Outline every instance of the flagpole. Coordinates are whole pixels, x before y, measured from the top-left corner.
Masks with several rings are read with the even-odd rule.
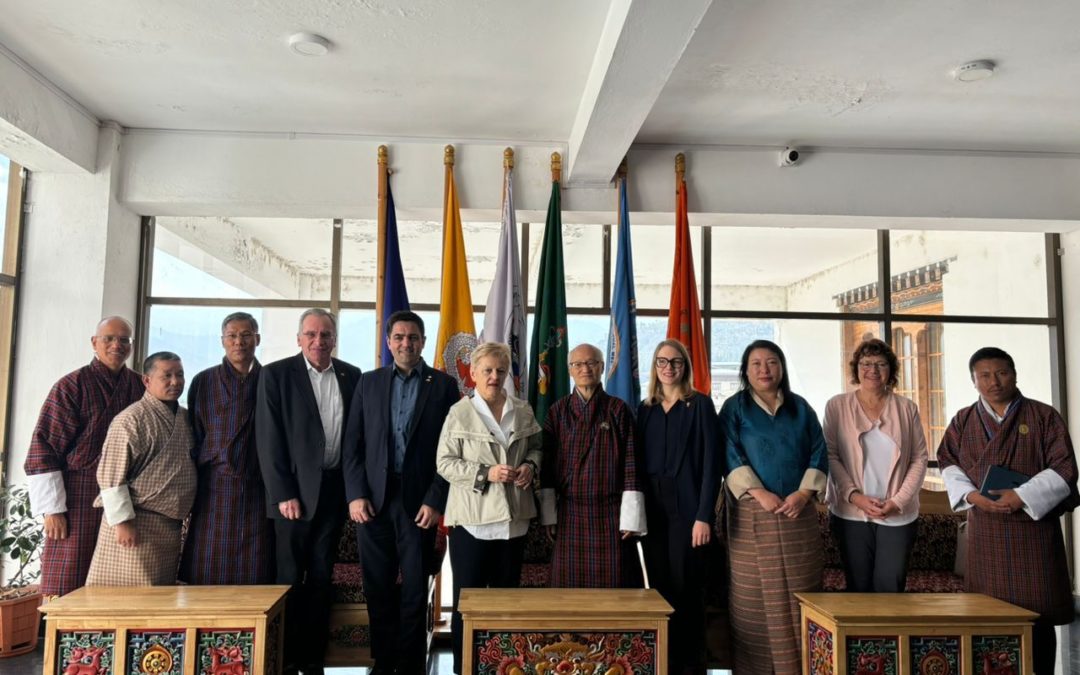
[[[504,161],[503,160],[504,167],[504,177],[502,191],[502,203],[505,204],[506,196],[506,174],[510,172],[514,166],[514,152],[512,148],[508,147],[504,151],[503,155]]]
[[[444,164],[445,168],[444,191],[444,222],[443,239],[444,255],[446,241],[447,231],[450,218],[447,210],[449,206],[450,185],[453,178],[453,169],[455,161],[455,151],[454,146],[447,144],[444,149]]]
[[[377,237],[377,270],[375,324],[375,361],[376,367],[381,366],[383,329],[382,322],[384,304],[386,264],[387,194],[388,170],[388,146],[380,145],[377,150],[378,178]]]

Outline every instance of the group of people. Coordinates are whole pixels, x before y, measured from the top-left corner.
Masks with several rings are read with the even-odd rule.
[[[870,338],[857,347],[848,365],[853,389],[828,401],[822,425],[806,400],[792,392],[784,352],[773,342],[758,339],[744,350],[739,371],[742,388],[717,411],[709,397],[694,391],[690,354],[678,340],[663,340],[654,351],[645,400],[635,409],[603,391],[604,354],[586,343],[570,351],[571,393],[554,404],[540,424],[528,404],[509,392],[510,349],[501,343],[483,343],[470,356],[473,395],[461,398],[456,380],[423,362],[424,322],[415,312],[396,312],[384,324],[393,363],[366,373],[333,357],[337,334],[334,314],[311,308],[301,315],[297,337],[300,354],[263,366],[254,358],[260,330],[251,314],[232,313],[222,322],[223,363],[195,375],[183,409],[184,371],[179,355],[161,351],[146,358],[141,377],[124,365],[131,351],[132,326],[118,316],[104,319],[91,339],[95,360],[56,383],[43,407],[26,464],[34,512],[44,516],[43,593],[58,596],[83,585],[288,583],[285,658],[289,670],[318,673],[327,642],[333,564],[344,519],[354,522],[367,595],[376,675],[423,673],[426,669],[426,602],[439,522],[448,527],[454,603],[452,623],[454,671],[461,673],[462,633],[457,603],[461,588],[518,586],[527,533],[534,519],[552,541],[551,587],[622,587],[643,582],[634,542],[642,543],[647,577],[671,605],[669,672],[702,672],[704,665],[704,587],[711,570],[707,558],[719,501],[725,505],[733,650],[739,674],[800,671],[798,592],[821,590],[823,558],[815,501],[827,502],[851,592],[902,592],[916,532],[920,492],[929,456],[916,404],[895,393],[899,362],[887,343]],[[956,414],[937,453],[952,508],[968,512],[968,587],[1040,613],[1034,629],[1035,673],[1054,672],[1054,626],[1072,621],[1071,587],[1059,516],[1079,505],[1076,463],[1064,421],[1051,407],[1020,395],[1012,357],[993,346],[974,353],[968,367],[980,399]],[[1022,486],[983,494],[978,486],[993,465],[1031,476]]]

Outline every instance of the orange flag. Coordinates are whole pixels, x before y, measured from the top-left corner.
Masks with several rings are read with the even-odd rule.
[[[684,156],[680,153],[676,159],[676,176],[677,190],[675,235],[676,239],[674,265],[667,333],[667,338],[680,340],[689,350],[693,366],[693,385],[696,390],[706,395],[711,395],[711,378],[695,275],[688,219],[687,192],[684,176]]]
[[[475,386],[470,375],[470,359],[472,350],[477,346],[477,342],[466,260],[462,225],[453,172],[454,154],[453,146],[446,146],[444,162],[446,168],[441,299],[440,304],[440,322],[436,345],[434,368],[445,372],[454,377],[463,396],[471,394]]]

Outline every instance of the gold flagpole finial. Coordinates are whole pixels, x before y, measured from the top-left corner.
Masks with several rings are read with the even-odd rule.
[[[552,182],[561,182],[561,173],[562,159],[559,152],[553,152],[551,156],[551,164]]]
[[[678,153],[675,158],[675,166],[676,178],[680,181],[684,179],[685,173],[685,155],[682,153]]]
[[[514,152],[512,148],[508,147],[504,151],[503,155],[504,159],[504,168],[508,169],[512,169],[514,166]]]
[[[388,163],[388,147],[385,145],[380,145],[377,150],[378,158],[378,164],[385,167]]]
[[[453,145],[446,145],[444,152],[444,164],[448,166],[454,166],[455,160],[455,150]]]
[[[620,178],[625,179],[627,175],[628,171],[628,161],[625,155],[619,166],[617,172],[617,176]]]

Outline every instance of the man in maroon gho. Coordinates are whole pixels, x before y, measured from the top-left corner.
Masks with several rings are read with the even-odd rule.
[[[99,491],[96,472],[107,430],[114,417],[143,396],[144,386],[140,376],[125,365],[132,348],[132,326],[122,317],[110,316],[101,321],[91,339],[94,357],[90,363],[64,376],[52,388],[41,409],[24,468],[27,475],[32,513],[43,516],[46,539],[41,558],[41,591],[46,597],[63,595],[84,585],[94,551],[103,510],[92,505]]]
[[[1056,649],[1055,625],[1070,624],[1074,618],[1073,599],[1060,517],[1080,504],[1077,488],[1078,471],[1070,437],[1061,415],[1051,406],[1022,396],[1016,385],[1017,377],[1013,357],[995,346],[976,350],[968,364],[980,400],[956,413],[936,453],[953,510],[967,512],[967,561],[965,591],[983,593],[1040,614],[1033,627],[1034,674],[1049,675],[1055,671]],[[1000,467],[1025,476],[1027,480],[1015,488],[981,489],[990,467]]]

